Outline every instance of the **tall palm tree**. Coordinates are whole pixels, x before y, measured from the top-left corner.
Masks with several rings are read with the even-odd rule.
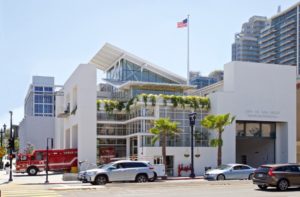
[[[229,112],[228,114],[213,115],[209,115],[204,118],[201,122],[201,125],[206,128],[209,129],[216,130],[218,133],[218,138],[216,139],[211,140],[211,146],[218,147],[217,162],[218,166],[222,164],[222,144],[223,146],[222,134],[225,128],[225,126],[232,124],[235,118],[235,116],[231,117]]]
[[[154,121],[154,127],[150,129],[150,133],[154,134],[154,136],[152,139],[152,144],[153,144],[158,140],[159,140],[162,148],[162,153],[163,163],[165,166],[165,167],[167,166],[166,159],[166,153],[167,137],[176,135],[180,130],[178,127],[178,122],[173,122],[168,118],[161,118]]]

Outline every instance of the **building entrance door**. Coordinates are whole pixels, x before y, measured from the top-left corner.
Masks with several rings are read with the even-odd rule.
[[[134,137],[130,138],[130,158],[133,160],[137,160],[138,149],[137,142],[137,137]]]
[[[166,156],[166,164],[167,162],[166,170],[166,174],[169,176],[174,176],[174,156]]]
[[[255,122],[237,121],[236,124],[236,163],[240,163],[249,165],[253,167],[257,167],[263,164],[270,164],[275,163],[275,159],[276,127],[276,123],[270,122]]]

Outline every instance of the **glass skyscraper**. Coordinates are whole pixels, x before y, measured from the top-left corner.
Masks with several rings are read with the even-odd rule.
[[[255,62],[259,62],[259,45],[258,40],[260,35],[260,31],[267,25],[267,19],[266,17],[258,16],[254,16],[249,19],[249,21],[243,24],[241,32],[236,34],[235,37],[235,41],[232,45],[232,61],[244,61]]]
[[[297,4],[285,10],[270,18],[270,22],[268,26],[262,30],[259,41],[260,51],[260,62],[267,63],[282,64],[299,66],[299,9],[300,3]],[[299,69],[298,72],[299,75]]]

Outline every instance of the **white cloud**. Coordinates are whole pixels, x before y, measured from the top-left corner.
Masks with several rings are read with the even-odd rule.
[[[13,122],[14,125],[18,125],[20,123],[24,116],[24,107],[22,106],[19,107],[12,110],[13,114],[12,118]],[[0,127],[1,129],[4,123],[9,127],[10,123],[10,115],[8,111],[6,114],[1,114],[0,119]]]

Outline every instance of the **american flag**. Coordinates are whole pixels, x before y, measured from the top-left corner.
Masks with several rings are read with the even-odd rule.
[[[185,19],[181,22],[177,22],[177,28],[182,28],[187,27],[188,23],[188,19],[187,18]]]

